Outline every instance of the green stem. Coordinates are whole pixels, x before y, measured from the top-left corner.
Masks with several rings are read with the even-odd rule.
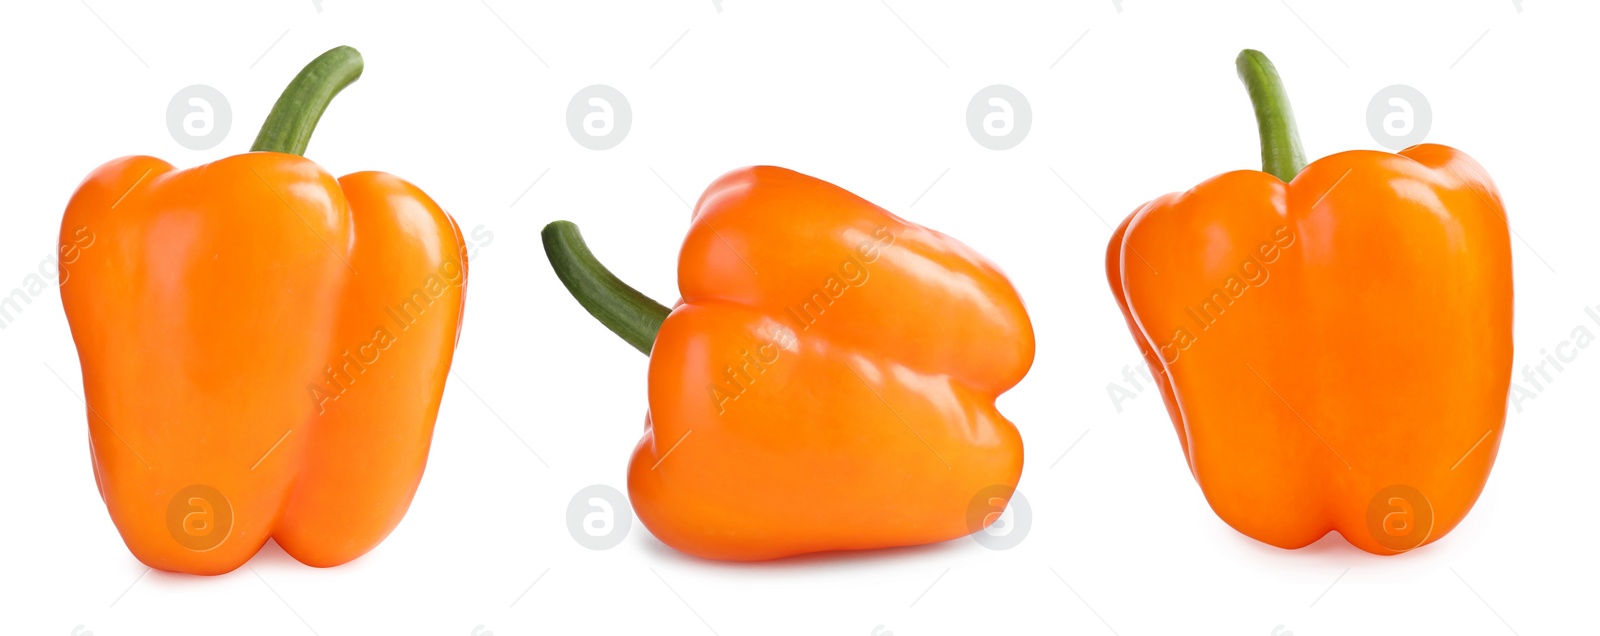
[[[1236,59],[1237,74],[1247,89],[1254,108],[1260,137],[1263,171],[1271,174],[1286,182],[1291,181],[1303,168],[1306,163],[1287,93],[1274,66],[1266,56],[1257,50],[1245,49]]]
[[[264,122],[251,150],[303,155],[318,121],[333,98],[343,89],[361,76],[363,69],[363,58],[355,48],[340,46],[323,53],[307,65],[283,91]]]
[[[620,280],[596,259],[586,245],[577,226],[569,221],[554,221],[541,230],[543,244],[552,268],[569,291],[587,311],[608,328],[644,354],[649,355],[657,333],[670,310]]]

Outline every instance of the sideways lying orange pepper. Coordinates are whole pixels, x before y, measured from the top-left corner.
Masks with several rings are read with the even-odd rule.
[[[1512,272],[1508,228],[1500,197],[1486,172],[1463,152],[1427,143],[1396,153],[1344,151],[1305,166],[1289,103],[1273,66],[1261,53],[1246,50],[1236,62],[1256,108],[1266,172],[1234,171],[1213,178],[1184,193],[1165,195],[1138,208],[1112,235],[1106,259],[1109,282],[1135,340],[1156,378],[1193,474],[1214,511],[1236,530],[1265,543],[1293,550],[1334,531],[1368,553],[1395,554],[1438,540],[1458,524],[1477,500],[1501,443],[1512,361]]]
[[[679,257],[678,276],[682,299],[672,311],[625,285],[595,260],[573,224],[557,220],[542,231],[546,252],[559,278],[590,313],[650,358],[647,428],[632,457],[627,483],[638,519],[663,543],[690,554],[711,559],[754,561],[822,551],[867,549],[930,543],[961,537],[992,524],[1014,492],[1024,456],[1019,432],[995,409],[995,398],[1025,377],[1035,352],[1031,323],[1016,290],[996,266],[955,240],[897,217],[834,185],[778,167],[734,170],[711,185],[699,201]]]
[[[462,316],[467,264],[456,223],[418,188],[391,175],[366,171],[335,179],[301,155],[328,101],[362,73],[361,56],[342,46],[313,60],[280,96],[252,151],[181,172],[153,157],[127,157],[105,164],[86,179],[67,206],[60,234],[65,245],[79,228],[90,228],[98,242],[75,262],[72,283],[60,289],[81,362],[95,478],[112,519],[132,553],[151,568],[196,574],[223,574],[245,563],[270,537],[306,565],[331,566],[352,560],[378,545],[401,520],[420,480]]]

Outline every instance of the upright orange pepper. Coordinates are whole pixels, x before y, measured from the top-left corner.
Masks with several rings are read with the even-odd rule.
[[[1016,291],[996,266],[954,239],[910,223],[829,183],[777,167],[734,170],[710,186],[697,205],[677,266],[681,301],[671,311],[624,284],[596,261],[571,222],[553,222],[542,232],[547,255],[564,284],[590,313],[650,358],[647,428],[629,464],[629,497],[640,520],[664,543],[689,554],[720,560],[764,560],[811,552],[925,544],[960,537],[992,524],[1013,494],[1024,461],[1019,431],[995,409],[995,398],[1021,380],[1033,362],[1032,324]]]
[[[96,238],[91,249],[82,249],[62,298],[81,361],[93,464],[100,493],[127,547],[147,566],[175,572],[216,575],[238,568],[272,537],[294,558],[313,566],[332,566],[354,559],[380,543],[403,517],[420,480],[462,316],[466,277],[464,245],[455,222],[420,189],[391,175],[368,171],[336,179],[301,155],[321,114],[335,94],[360,76],[363,61],[354,49],[341,46],[318,57],[283,91],[251,152],[180,172],[157,158],[138,156],[114,160],[91,173],[69,202],[62,222],[62,245],[70,245],[85,227]]]
[[[1113,233],[1105,260],[1109,282],[1131,332],[1156,378],[1190,467],[1213,510],[1228,524],[1254,539],[1283,548],[1300,548],[1333,531],[1368,553],[1396,554],[1439,539],[1459,523],[1480,495],[1501,442],[1512,362],[1512,272],[1508,227],[1499,195],[1486,172],[1463,152],[1427,143],[1398,153],[1348,151],[1305,165],[1288,100],[1272,64],[1259,52],[1245,50],[1236,65],[1256,107],[1265,171],[1229,171],[1183,193],[1168,194],[1140,207]]]

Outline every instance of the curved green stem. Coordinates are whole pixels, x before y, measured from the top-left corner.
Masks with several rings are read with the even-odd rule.
[[[587,311],[608,328],[644,354],[649,355],[657,333],[670,310],[620,280],[596,259],[586,245],[577,226],[569,221],[555,221],[545,227],[541,234],[544,247],[552,268],[569,291]]]
[[[1237,74],[1247,89],[1254,108],[1260,137],[1263,171],[1273,175],[1285,182],[1291,181],[1303,168],[1306,163],[1287,93],[1274,66],[1266,56],[1257,50],[1245,49],[1236,59]]]
[[[346,46],[340,46],[323,53],[307,65],[282,92],[262,126],[251,150],[303,155],[318,121],[333,98],[343,89],[362,75],[364,59],[356,49]]]

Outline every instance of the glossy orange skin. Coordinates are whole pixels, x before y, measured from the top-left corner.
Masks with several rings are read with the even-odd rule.
[[[96,238],[62,274],[62,297],[82,365],[92,456],[97,484],[115,525],[134,556],[151,568],[197,574],[223,574],[245,563],[271,537],[300,562],[321,567],[342,564],[371,550],[399,523],[420,481],[444,384],[461,323],[466,279],[464,245],[454,221],[419,189],[391,175],[365,171],[336,180],[310,160],[287,154],[255,152],[180,171],[154,157],[116,159],[93,172],[74,195],[63,217],[63,246],[83,227]],[[420,313],[402,303],[419,289],[428,299],[412,299]],[[212,490],[178,496],[197,484]]]
[[[1183,194],[1169,194],[1142,206],[1115,231],[1107,253],[1107,278],[1139,347],[1155,375],[1191,470],[1214,511],[1228,524],[1252,538],[1282,548],[1300,548],[1335,530],[1360,550],[1390,555],[1438,540],[1457,525],[1479,497],[1501,442],[1512,363],[1513,282],[1508,228],[1501,200],[1487,173],[1464,153],[1440,145],[1419,145],[1396,154],[1357,150],[1336,154],[1308,165],[1289,185],[1261,171],[1224,173]],[[1379,493],[1395,484],[1413,489],[1397,501]],[[1224,311],[1196,311],[1208,299]],[[1219,289],[1232,300],[1227,305],[1210,296]]]
[[[710,186],[698,204],[678,262],[681,302],[661,326],[650,357],[648,424],[629,466],[629,491],[637,516],[659,540],[685,553],[716,560],[755,561],[813,552],[924,544],[962,537],[992,522],[1018,483],[1024,457],[1018,430],[995,409],[995,398],[1024,378],[1036,349],[1030,320],[1015,289],[995,265],[954,239],[910,223],[829,183],[777,167],[753,167],[730,172]],[[969,524],[973,499],[993,485],[1005,495]]]

